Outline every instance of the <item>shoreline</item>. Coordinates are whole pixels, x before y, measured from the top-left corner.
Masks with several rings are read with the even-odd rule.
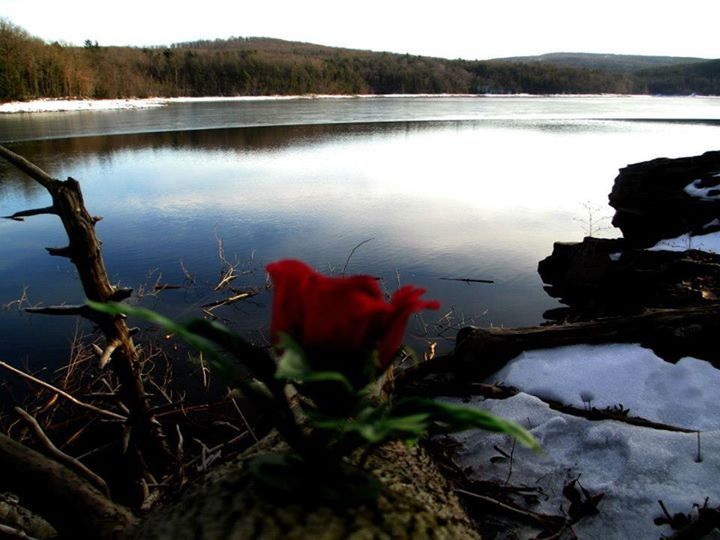
[[[237,96],[175,97],[128,98],[118,99],[46,98],[24,101],[15,101],[0,103],[0,115],[7,114],[61,112],[102,111],[145,109],[163,107],[176,103],[237,102],[271,101],[313,100],[388,99],[440,99],[457,98],[466,99],[489,98],[499,99],[528,98],[669,98],[686,97],[715,98],[719,96],[655,96],[643,94],[346,94],[306,94],[301,95]]]

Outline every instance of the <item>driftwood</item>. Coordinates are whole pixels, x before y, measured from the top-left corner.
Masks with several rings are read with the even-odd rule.
[[[76,267],[86,298],[97,302],[120,301],[129,297],[132,290],[114,287],[110,282],[101,253],[101,243],[95,234],[95,224],[101,219],[90,215],[85,207],[79,182],[71,178],[61,181],[52,177],[45,171],[4,147],[0,145],[0,156],[29,176],[47,190],[52,198],[52,205],[46,208],[17,212],[10,219],[21,219],[28,216],[47,214],[57,215],[61,219],[68,238],[68,246],[60,248],[46,248],[51,255],[69,258]],[[112,347],[112,359],[110,364],[120,383],[120,399],[130,413],[128,416],[135,447],[150,464],[159,465],[164,463],[171,454],[168,450],[159,424],[154,420],[144,387],[138,363],[138,355],[128,326],[121,317],[91,312],[83,306],[58,306],[35,309],[37,313],[84,316],[90,319],[100,327],[106,339],[108,350]]]

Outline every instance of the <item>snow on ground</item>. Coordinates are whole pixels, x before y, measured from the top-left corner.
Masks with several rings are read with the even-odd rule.
[[[720,371],[707,362],[687,357],[674,364],[665,362],[651,351],[636,344],[609,344],[605,345],[578,345],[523,352],[485,382],[500,382],[520,388],[521,393],[506,400],[472,399],[470,405],[516,421],[532,432],[544,450],[538,455],[518,446],[514,451],[510,484],[540,487],[543,492],[538,505],[529,509],[558,515],[569,509],[569,502],[562,493],[563,486],[580,476],[580,484],[594,494],[605,493],[598,506],[600,514],[582,520],[574,527],[578,537],[586,539],[629,538],[636,540],[653,539],[672,532],[667,526],[657,527],[653,520],[663,514],[657,500],[662,500],[671,514],[690,512],[694,503],[702,504],[707,496],[712,507],[720,505],[720,402],[716,395],[720,384]],[[494,446],[510,454],[512,445],[506,436],[474,430],[453,436],[462,444],[458,459],[460,467],[470,467],[478,479],[506,482],[510,465],[501,455]],[[700,431],[700,461],[698,457],[698,434],[634,426],[615,420],[592,421],[552,410],[541,398],[554,400],[578,407],[606,407],[621,404],[630,410],[629,415]]]
[[[173,103],[206,102],[258,101],[312,99],[340,99],[401,97],[405,98],[454,97],[478,97],[477,95],[465,94],[434,94],[364,95],[333,95],[307,94],[309,95],[270,96],[202,97],[152,98],[142,99],[110,99],[102,100],[42,99],[33,101],[0,103],[0,114],[19,113],[49,112],[90,111],[127,109],[136,109],[160,107]]]
[[[604,492],[604,497],[598,504],[599,514],[582,520],[573,528],[580,539],[631,538],[635,540],[655,539],[672,532],[668,526],[657,527],[652,520],[662,515],[658,500],[662,500],[671,514],[678,512],[689,513],[694,502],[702,504],[707,496],[711,506],[720,506],[720,430],[701,434],[701,462],[697,462],[697,435],[635,427],[615,421],[591,421],[554,411],[538,398],[522,393],[505,400],[473,400],[469,405],[488,410],[501,417],[513,419],[529,429],[541,444],[544,452],[537,454],[518,446],[514,450],[510,485],[538,486],[544,491],[539,504],[530,508],[535,511],[556,514],[568,509],[569,502],[562,494],[563,486],[580,475],[580,483],[593,494]],[[491,458],[500,456],[494,445],[510,454],[511,445],[505,436],[474,430],[453,436],[464,446],[457,460],[461,467],[470,467],[478,479],[495,481],[504,484],[508,476],[509,464],[507,460],[491,463]],[[663,396],[672,401],[672,394]]]
[[[685,187],[684,190],[688,195],[705,200],[719,200],[720,198],[719,186],[701,187],[702,179],[696,179]],[[713,177],[720,177],[720,174],[714,174]]]
[[[119,99],[97,100],[58,100],[52,99],[23,102],[9,102],[0,104],[0,114],[17,113],[50,112],[91,111],[152,108],[164,106],[166,101],[158,98],[153,98],[149,99]]]
[[[607,344],[603,345],[577,345],[524,352],[491,377],[489,382],[499,382],[516,387],[529,394],[579,407],[605,408],[620,404],[630,410],[629,414],[657,422],[698,430],[720,430],[720,400],[717,395],[720,384],[720,371],[707,362],[692,358],[684,358],[674,364],[664,361],[651,351],[636,344]]]
[[[662,240],[647,250],[651,251],[676,251],[680,252],[692,249],[708,252],[709,253],[720,254],[720,230],[702,235],[691,235],[686,233],[675,238]]]

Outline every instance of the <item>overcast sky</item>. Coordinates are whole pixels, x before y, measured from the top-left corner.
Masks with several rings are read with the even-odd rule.
[[[129,0],[114,2],[93,0],[0,0],[0,16],[46,40],[81,44],[86,39],[96,40],[102,45],[160,45],[187,40],[225,38],[232,36],[264,36],[338,46],[455,58],[478,59],[562,51],[687,56],[720,58],[718,27],[720,23],[720,0],[496,0],[437,0],[432,2],[396,0],[365,0],[354,2],[335,0],[226,0],[175,1]]]

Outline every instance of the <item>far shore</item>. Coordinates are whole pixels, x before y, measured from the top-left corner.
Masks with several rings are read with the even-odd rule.
[[[646,95],[604,94],[552,94],[548,95],[530,94],[372,94],[340,95],[308,94],[303,95],[242,96],[230,97],[217,96],[213,97],[164,97],[113,99],[41,99],[26,101],[17,101],[0,103],[0,114],[56,112],[98,111],[130,109],[142,109],[162,107],[175,103],[198,102],[264,101],[273,100],[329,99],[386,98],[497,98],[501,99],[514,98],[544,98],[553,97],[576,98],[582,97],[589,98],[606,97],[642,98],[659,97]]]

